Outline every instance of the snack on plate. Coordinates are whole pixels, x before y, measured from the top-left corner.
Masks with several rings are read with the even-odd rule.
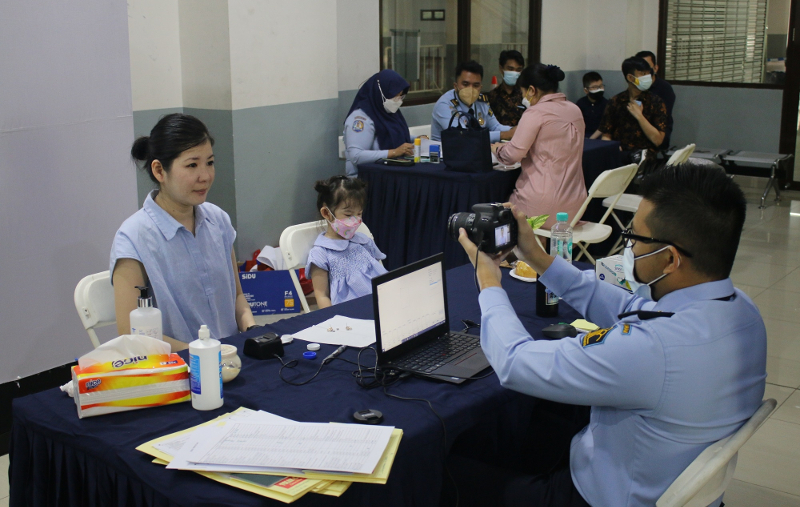
[[[515,271],[516,274],[522,277],[529,278],[533,278],[537,276],[536,271],[523,261],[518,260],[516,264]]]

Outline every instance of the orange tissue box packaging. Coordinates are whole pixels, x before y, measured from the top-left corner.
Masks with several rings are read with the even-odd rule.
[[[174,353],[170,354],[144,355],[95,364],[84,368],[72,366],[72,380],[79,419],[80,418],[182,402],[191,400],[189,375],[187,365],[181,357]]]

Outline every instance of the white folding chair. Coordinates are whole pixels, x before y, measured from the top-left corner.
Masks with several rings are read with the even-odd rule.
[[[709,446],[682,472],[656,502],[656,507],[706,507],[722,495],[733,477],[739,450],[764,422],[777,405],[776,399],[767,399],[747,422],[732,435]]]
[[[573,229],[573,252],[576,244],[581,251],[574,260],[578,260],[585,254],[593,265],[595,261],[583,244],[600,243],[609,237],[612,231],[611,227],[605,223],[623,193],[635,175],[638,166],[634,163],[618,168],[605,171],[599,175],[590,188],[586,199],[577,213],[572,219],[570,224]],[[607,198],[611,198],[608,209],[598,223],[586,222],[578,225],[589,203],[594,198]],[[534,231],[538,236],[550,237],[550,230],[538,229]]]
[[[80,280],[74,292],[74,302],[80,318],[95,348],[99,347],[100,343],[94,329],[111,325],[116,323],[114,292],[109,271],[105,271],[100,273],[89,275]]]
[[[283,257],[286,269],[288,269],[304,313],[311,312],[300,284],[296,270],[305,267],[308,259],[308,255],[317,238],[327,227],[327,221],[321,220],[291,226],[285,229],[280,236],[279,244]],[[363,222],[357,231],[373,239],[373,236],[366,225]],[[310,273],[306,273],[306,277],[310,279]]]
[[[429,124],[427,125],[421,125],[417,126],[409,127],[409,132],[412,142],[417,137],[424,135],[430,137],[431,133],[431,125]]]
[[[668,160],[665,167],[682,164],[686,162],[694,151],[696,144],[689,144],[683,148],[676,151],[673,154]]]
[[[639,195],[626,193],[621,196],[614,207],[618,210],[633,213],[637,211],[642,199]],[[668,161],[665,167],[685,163],[689,158],[695,149],[695,144],[690,144],[685,147],[674,152]],[[624,244],[620,236],[612,247],[608,254],[609,256],[614,254],[623,250]],[[611,215],[622,230],[630,228],[632,220],[626,225],[623,224],[617,214],[612,211]],[[603,206],[608,207],[612,199],[607,197],[603,202]],[[641,160],[644,161],[644,156]]]

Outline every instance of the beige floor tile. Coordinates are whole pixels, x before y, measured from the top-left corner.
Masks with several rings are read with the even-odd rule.
[[[726,507],[800,507],[800,496],[792,495],[734,479],[731,482],[725,492],[723,499]]]
[[[800,388],[800,362],[768,355],[767,360],[767,382],[773,384],[793,388]]]
[[[731,273],[731,278],[735,285],[743,284],[758,287],[766,288],[771,287],[777,282],[785,278],[796,270],[793,266],[782,265],[765,263],[737,258]]]
[[[767,383],[765,389],[764,399],[768,399],[771,398],[776,400],[777,404],[777,408],[780,408],[782,405],[796,390],[793,388]],[[777,412],[777,410],[772,413],[773,417]]]
[[[764,317],[769,317],[785,321],[800,323],[800,293],[792,292],[769,288],[760,294],[753,300]]]
[[[800,391],[795,391],[784,403],[780,405],[776,411],[772,414],[771,418],[800,425]],[[800,453],[800,449],[796,450]],[[800,482],[800,477],[798,479]]]
[[[800,324],[797,323],[784,321],[770,317],[765,317],[764,320],[767,330],[768,344],[768,355],[785,359],[796,361],[800,361]]]
[[[779,264],[796,267],[800,266],[800,249],[777,249],[770,246],[754,240],[748,240],[742,237],[736,256],[737,261],[748,261],[772,264]]]
[[[758,287],[750,285],[739,283],[735,283],[735,287],[738,288],[747,294],[747,296],[753,299],[767,289],[763,287]]]
[[[8,497],[9,493],[8,473],[9,463],[9,455],[7,454],[0,457],[0,498]]]
[[[763,425],[742,448],[739,453],[738,461],[734,477],[739,480],[794,495],[800,496],[800,451],[800,425],[770,418]]]
[[[743,231],[741,237],[741,242],[751,243],[753,242],[760,245],[778,249],[785,248],[797,249],[800,244],[800,230],[792,229],[776,229],[768,228],[764,225],[757,227],[749,228]]]
[[[770,287],[772,288],[794,292],[800,292],[800,270],[795,269],[795,270],[786,275],[785,277],[779,280],[773,285]]]

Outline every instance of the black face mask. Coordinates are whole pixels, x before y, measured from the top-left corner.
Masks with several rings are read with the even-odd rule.
[[[600,90],[600,91],[595,92],[591,92],[590,91],[589,96],[592,100],[597,101],[602,100],[604,96],[604,90]]]

